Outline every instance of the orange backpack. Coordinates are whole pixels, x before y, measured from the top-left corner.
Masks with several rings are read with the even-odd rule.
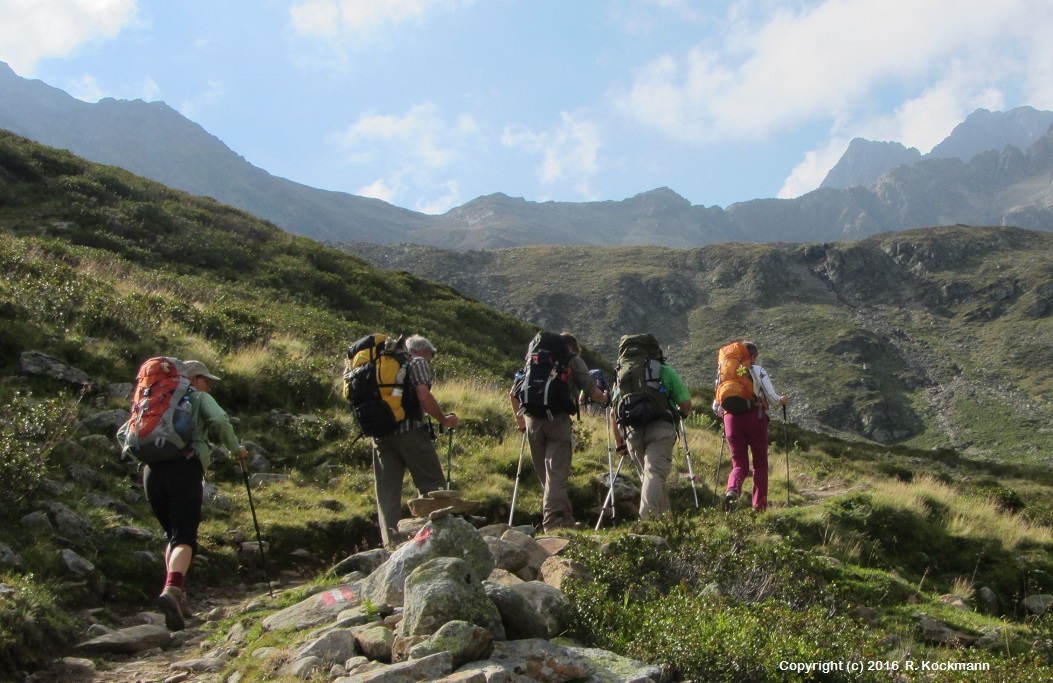
[[[721,348],[718,354],[718,376],[716,392],[716,401],[727,413],[736,414],[748,412],[757,405],[758,398],[754,388],[750,368],[752,363],[750,353],[743,342],[733,342]]]
[[[192,439],[193,429],[189,396],[192,391],[189,378],[185,376],[182,362],[172,357],[155,357],[144,362],[139,368],[133,393],[130,419],[121,428],[118,433],[123,455],[128,455],[145,464],[149,465],[186,456]]]

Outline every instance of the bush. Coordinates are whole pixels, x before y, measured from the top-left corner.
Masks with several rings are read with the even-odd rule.
[[[10,402],[0,407],[0,500],[8,504],[18,503],[34,492],[39,486],[48,466],[48,458],[52,450],[58,442],[69,437],[75,430],[75,402],[72,406],[68,400],[54,399],[35,401],[30,395],[16,394]]]
[[[0,678],[10,675],[45,664],[72,641],[76,628],[73,617],[67,610],[58,605],[51,589],[37,582],[31,573],[15,579],[0,576],[0,582],[13,586],[14,590],[0,595]]]
[[[841,661],[871,659],[878,651],[877,638],[831,606],[836,603],[822,585],[822,567],[810,554],[794,553],[782,542],[757,542],[757,524],[747,516],[712,515],[700,518],[669,519],[639,526],[637,530],[657,533],[669,546],[657,542],[654,536],[624,536],[603,549],[585,542],[569,551],[593,573],[592,581],[569,583],[565,591],[573,607],[577,635],[591,644],[649,662],[661,662],[674,680],[737,681],[786,681],[789,674],[779,669],[779,661]],[[822,680],[839,681],[889,680],[883,673],[828,672]]]

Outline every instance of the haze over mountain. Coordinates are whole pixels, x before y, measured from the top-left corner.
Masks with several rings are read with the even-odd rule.
[[[926,158],[894,167],[869,187],[823,188],[794,199],[760,199],[719,207],[694,206],[670,188],[660,188],[619,201],[575,202],[532,202],[499,193],[481,197],[436,217],[407,210],[377,200],[312,188],[274,176],[250,164],[216,138],[163,103],[105,99],[96,104],[85,103],[39,81],[19,78],[7,65],[0,65],[0,127],[99,162],[116,165],[179,189],[210,197],[258,215],[293,233],[331,242],[414,243],[458,249],[507,247],[530,244],[635,245],[691,247],[724,242],[792,242],[848,240],[882,232],[949,224],[1008,225],[1044,230],[1053,229],[1053,152],[1049,135],[1042,136],[1025,149],[1015,146],[990,148],[969,158]],[[1004,115],[977,112],[938,148],[940,154],[967,154],[987,145],[1031,139],[1049,112],[1015,110]],[[879,169],[912,156],[888,143],[872,143],[884,149],[884,160],[875,161],[857,145],[841,174],[845,183],[875,175]]]
[[[951,134],[924,156],[916,148],[908,148],[897,142],[878,142],[857,138],[851,141],[848,149],[827,175],[819,187],[842,189],[857,186],[871,186],[887,172],[900,165],[909,165],[923,159],[957,158],[968,163],[975,155],[991,150],[1000,151],[1010,146],[1024,151],[1050,131],[1053,121],[1053,112],[1036,110],[1031,107],[1019,107],[1007,112],[992,112],[985,109],[978,109],[968,116],[964,122],[955,127]]]

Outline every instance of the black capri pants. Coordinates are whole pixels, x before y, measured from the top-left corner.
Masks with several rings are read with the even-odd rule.
[[[146,496],[155,516],[160,523],[171,548],[187,544],[195,555],[198,549],[197,538],[201,517],[203,494],[203,469],[200,460],[195,456],[149,465],[144,468],[143,483]]]

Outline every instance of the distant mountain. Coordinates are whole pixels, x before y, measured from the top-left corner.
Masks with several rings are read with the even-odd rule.
[[[620,201],[583,202],[533,202],[499,193],[475,199],[440,216],[422,214],[368,198],[317,189],[274,176],[248,163],[214,136],[164,104],[106,99],[96,104],[85,103],[39,81],[22,79],[0,62],[0,127],[49,145],[64,148],[93,161],[119,166],[167,185],[244,209],[290,232],[328,242],[414,243],[458,249],[502,248],[530,244],[600,245],[649,245],[685,248],[725,242],[797,242],[854,239],[881,232],[942,225],[1011,225],[1046,230],[1053,229],[1049,190],[1053,169],[1048,136],[1038,138],[1030,147],[999,146],[966,159],[925,158],[896,166],[869,186],[825,187],[792,200],[760,199],[734,204],[726,208],[695,206],[669,188],[660,188]],[[1030,137],[1049,113],[1026,108],[1003,115],[977,112],[948,139],[946,150],[976,149],[988,140],[1018,140]],[[837,171],[846,183],[862,183],[894,160],[915,158],[903,145],[860,142]]]
[[[992,112],[985,109],[978,109],[968,116],[964,122],[955,127],[949,136],[924,156],[916,148],[907,148],[896,142],[877,142],[855,138],[838,162],[828,173],[819,187],[841,189],[859,186],[868,187],[877,182],[884,174],[901,165],[914,163],[923,159],[937,159],[956,158],[968,163],[977,154],[989,151],[1001,151],[1009,145],[1024,151],[1048,133],[1053,125],[1053,112],[1036,110],[1025,105],[1006,112]]]
[[[978,154],[992,150],[999,151],[1009,146],[1027,150],[1033,143],[1047,134],[1053,124],[1053,111],[1040,111],[1028,106],[1023,106],[1004,112],[994,112],[984,109],[978,109],[968,116],[964,122],[955,127],[949,136],[930,151],[924,158],[957,158],[967,162]]]
[[[819,187],[841,189],[860,186],[870,186],[889,170],[901,165],[914,163],[923,157],[916,148],[908,148],[897,142],[877,142],[856,138],[851,141],[848,148],[836,164],[827,175]]]
[[[162,102],[129,101],[106,98],[95,104],[86,103],[40,81],[21,78],[0,61],[0,127],[51,146],[66,149],[91,161],[117,166],[192,194],[211,197],[266,219],[288,231],[322,240],[370,239],[369,235],[386,236],[386,242],[410,239],[411,232],[426,222],[428,217],[375,199],[316,189],[272,175],[256,167],[228,148],[224,143]]]
[[[570,330],[607,358],[615,358],[620,334],[654,332],[677,371],[702,395],[711,388],[718,348],[729,339],[755,339],[779,389],[790,393],[792,420],[814,429],[893,443],[929,446],[944,443],[993,459],[1010,457],[1005,441],[1017,428],[1031,440],[1020,452],[1050,453],[1053,433],[1046,428],[1053,416],[1053,234],[1009,228],[975,228],[958,226],[889,233],[833,244],[721,244],[686,250],[633,247],[594,248],[542,246],[482,251],[456,251],[413,245],[345,244],[345,248],[379,267],[438,281],[509,314],[547,329]]]

